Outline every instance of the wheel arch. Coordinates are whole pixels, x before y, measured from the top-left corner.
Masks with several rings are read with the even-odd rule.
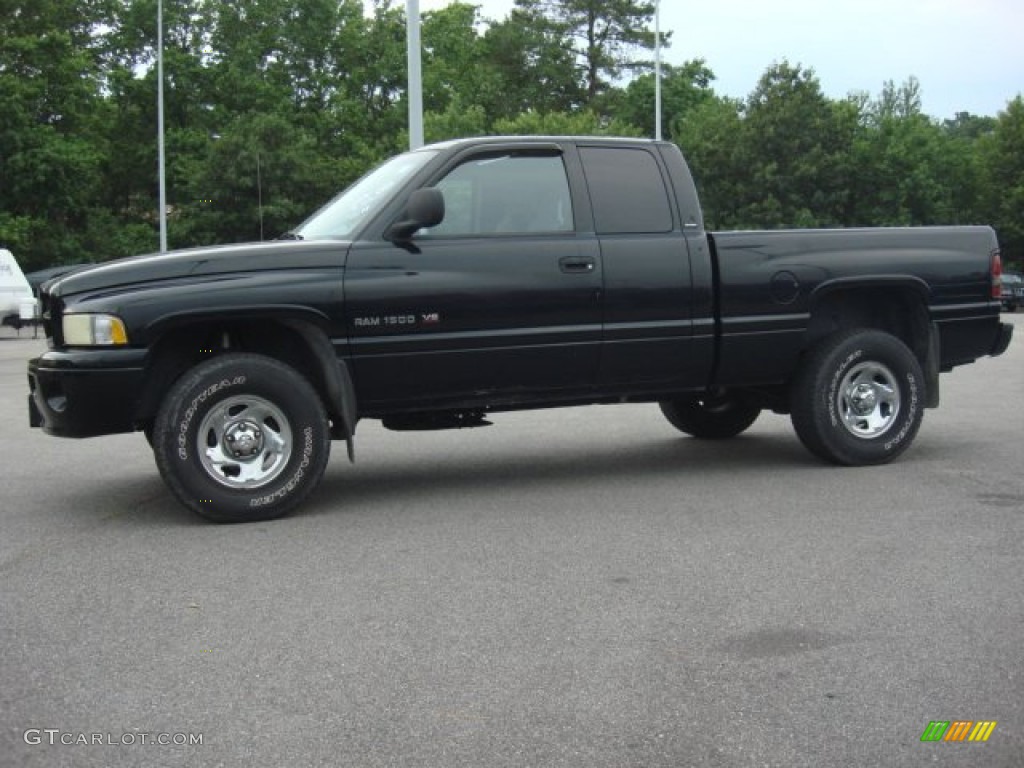
[[[939,399],[939,332],[931,318],[929,308],[930,288],[923,279],[909,275],[896,276],[867,276],[833,280],[821,284],[812,292],[805,350],[813,349],[820,341],[836,333],[856,328],[868,328],[886,332],[901,340],[913,352],[925,374],[927,407],[937,407]]]
[[[237,351],[263,354],[289,365],[308,379],[322,400],[332,422],[332,437],[348,441],[349,457],[353,457],[353,440],[358,414],[354,385],[346,363],[338,358],[324,328],[310,316],[278,314],[256,317],[248,313],[214,318],[207,315],[176,316],[173,322],[164,322],[159,327],[161,332],[151,344],[143,390],[136,417],[137,422],[145,428],[151,424],[166,394],[177,379],[195,365],[216,355]]]

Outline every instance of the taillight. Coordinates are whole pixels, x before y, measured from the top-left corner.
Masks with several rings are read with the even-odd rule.
[[[1002,273],[1002,265],[1000,252],[997,250],[992,252],[991,261],[991,298],[997,300],[1001,299]]]

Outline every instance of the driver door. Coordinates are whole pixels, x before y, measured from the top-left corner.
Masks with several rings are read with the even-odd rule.
[[[577,233],[574,212],[578,208],[560,149],[507,150],[481,148],[453,163],[431,183],[444,193],[446,218],[435,228],[419,231],[408,248],[388,242],[356,243],[349,254],[345,280],[346,318],[355,379],[361,405],[373,410],[399,404],[403,407],[450,405],[486,405],[568,395],[594,386],[601,347],[601,260],[596,237]]]

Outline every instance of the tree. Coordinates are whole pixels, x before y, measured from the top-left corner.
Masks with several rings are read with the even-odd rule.
[[[912,76],[897,87],[892,79],[884,82],[882,91],[874,106],[876,116],[881,119],[894,117],[899,118],[909,118],[922,114],[921,85],[916,77]]]
[[[493,133],[497,135],[591,135],[636,136],[639,132],[634,126],[618,121],[609,121],[596,113],[583,111],[574,113],[551,113],[525,112],[515,118],[496,121],[493,127]]]
[[[156,0],[126,0],[111,4],[108,71],[103,102],[110,114],[102,130],[108,147],[104,178],[104,199],[113,233],[108,242],[95,245],[99,258],[110,258],[158,249],[157,70]],[[167,201],[172,214],[168,219],[168,231],[172,244],[182,209],[189,203],[186,186],[196,172],[195,159],[217,128],[213,76],[209,68],[211,15],[201,0],[183,0],[163,5]]]
[[[203,0],[164,0],[166,134],[170,241],[175,246],[253,239],[273,236],[288,228],[384,157],[406,147],[406,24],[400,0],[356,0],[253,0],[213,3]],[[769,68],[746,101],[727,100],[714,94],[712,70],[701,60],[663,68],[664,134],[684,147],[699,186],[709,226],[719,228],[992,222],[997,228],[1006,260],[1024,259],[1023,108],[1019,96],[998,119],[962,114],[940,123],[921,113],[921,83],[887,81],[876,99],[862,93],[837,101],[826,99],[812,70],[784,63]],[[0,18],[0,246],[10,247],[28,268],[59,262],[98,260],[157,248],[156,0],[7,0]],[[429,140],[484,133],[654,134],[654,79],[645,52],[654,45],[652,0],[519,0],[505,19],[483,19],[475,5],[459,2],[423,15],[425,128]]]
[[[987,180],[984,209],[990,223],[996,228],[1002,248],[1004,260],[1008,263],[1015,263],[1018,268],[1024,268],[1024,97],[1019,95],[1008,103],[1005,110],[999,113],[993,132],[984,138],[980,149]]]
[[[570,112],[580,108],[586,100],[582,77],[570,40],[564,30],[534,13],[515,7],[507,19],[490,25],[483,39],[484,59],[492,64],[498,78],[498,89],[491,103],[484,106],[494,118],[510,118],[530,110],[546,113],[561,111]]]
[[[713,95],[685,114],[674,118],[671,123],[671,133],[685,154],[699,191],[706,227],[713,229],[731,229],[744,227],[740,208],[748,193],[748,164],[743,155],[743,102]]]
[[[653,20],[655,8],[654,3],[643,0],[516,0],[516,6],[523,14],[524,22],[541,29],[549,29],[553,39],[564,38],[569,41],[573,51],[582,68],[583,82],[587,104],[594,104],[624,72],[642,71],[651,67],[650,62],[639,60],[634,56],[638,50],[652,50],[655,45],[655,34],[648,26]]]
[[[920,85],[916,78],[911,78],[898,88],[890,80],[884,84],[882,93],[876,101],[867,103],[862,126],[853,147],[853,165],[857,172],[850,178],[851,198],[850,224],[912,226],[917,225],[971,223],[977,220],[977,192],[980,183],[972,140],[941,125],[921,112]]]
[[[715,77],[702,58],[687,62],[678,67],[669,64],[663,65],[662,82],[663,137],[667,140],[674,140],[673,127],[678,120],[687,118],[693,110],[713,97],[711,84]],[[612,113],[621,119],[639,127],[642,135],[655,136],[655,74],[645,74],[631,81],[625,89],[620,93]]]
[[[99,205],[100,179],[105,147],[95,134],[105,115],[96,110],[103,77],[103,45],[101,3],[76,0],[37,0],[11,3],[0,16],[0,168],[0,245],[12,249],[26,269],[82,258],[75,234],[86,228],[92,211]]]
[[[955,220],[962,223],[984,224],[989,220],[984,209],[984,202],[988,183],[983,154],[983,144],[993,132],[997,122],[995,118],[976,116],[966,112],[958,112],[953,120],[944,120],[941,126],[944,153],[952,176],[947,181],[951,191],[951,198]]]
[[[487,134],[490,121],[483,107],[479,104],[465,105],[457,93],[443,112],[424,112],[424,131],[426,143],[435,142],[451,139]],[[408,135],[402,135],[403,143],[408,144]]]
[[[833,226],[841,223],[848,193],[844,168],[852,137],[847,112],[836,109],[824,95],[814,71],[784,61],[769,68],[747,100],[741,138],[749,176],[739,216],[747,225],[768,228],[786,227]]]
[[[187,201],[175,212],[175,246],[194,243],[214,243],[271,239],[292,228],[336,190],[328,165],[324,165],[311,132],[278,114],[248,114],[239,116],[224,128],[224,133],[206,145],[199,161],[194,163],[195,175],[182,186]]]
[[[997,123],[996,118],[984,116],[977,116],[965,111],[956,113],[954,119],[947,119],[943,121],[943,127],[946,133],[951,136],[973,141],[990,134],[994,131]]]
[[[455,98],[465,105],[489,105],[494,103],[501,92],[500,77],[486,51],[484,38],[476,31],[480,21],[478,7],[457,2],[442,9],[425,14],[422,27],[423,55],[423,94],[425,111],[444,112]]]

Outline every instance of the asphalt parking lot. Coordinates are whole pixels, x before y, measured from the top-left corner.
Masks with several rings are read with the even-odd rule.
[[[594,407],[496,416],[492,428],[424,434],[389,433],[372,423],[361,424],[354,467],[339,443],[321,489],[295,516],[269,523],[235,526],[209,525],[178,507],[164,488],[141,434],[78,441],[54,439],[27,427],[25,363],[44,343],[0,329],[0,766],[331,766],[673,768],[684,766],[1022,766],[1024,754],[1024,315],[1015,315],[1016,341],[1007,353],[943,376],[942,408],[928,412],[914,447],[892,466],[858,469],[827,467],[804,452],[785,417],[767,415],[734,442],[710,444],[678,436],[653,406]],[[996,721],[986,743],[921,742],[931,721]]]

